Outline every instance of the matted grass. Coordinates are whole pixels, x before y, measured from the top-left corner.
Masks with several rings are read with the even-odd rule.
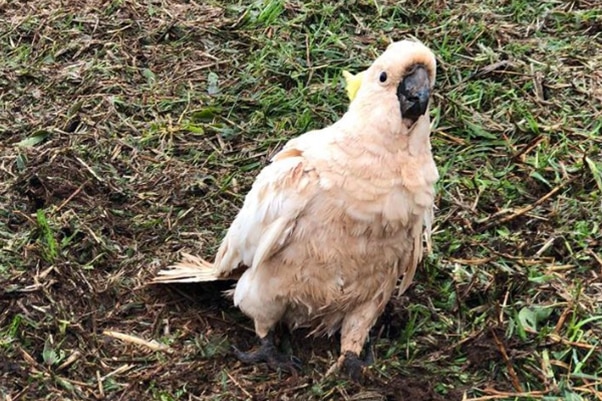
[[[0,1],[0,398],[11,400],[71,399],[150,400],[410,400],[602,400],[602,265],[600,216],[602,212],[602,10],[597,1],[425,1],[291,2],[263,0],[250,3],[116,0],[112,1]],[[433,148],[440,171],[433,253],[427,258],[409,292],[389,305],[373,332],[377,360],[363,385],[323,375],[338,353],[336,339],[306,339],[303,331],[294,332],[286,345],[306,363],[298,378],[240,364],[230,353],[232,343],[244,349],[256,344],[250,321],[219,295],[227,286],[146,286],[158,268],[177,260],[180,249],[211,257],[259,169],[286,140],[335,121],[347,107],[340,71],[364,69],[390,42],[412,35],[436,51],[440,68],[431,112],[434,123]]]

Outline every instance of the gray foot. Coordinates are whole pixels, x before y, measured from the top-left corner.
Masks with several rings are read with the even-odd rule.
[[[301,362],[297,357],[285,355],[277,350],[273,341],[273,334],[269,333],[266,337],[260,339],[260,347],[254,351],[243,352],[233,346],[234,355],[242,362],[248,364],[255,364],[263,362],[266,362],[271,369],[290,372],[296,374],[301,368]]]
[[[358,355],[349,351],[345,353],[343,362],[341,366],[341,370],[351,379],[356,382],[360,382],[363,376],[364,369],[367,365],[366,362],[361,360]]]

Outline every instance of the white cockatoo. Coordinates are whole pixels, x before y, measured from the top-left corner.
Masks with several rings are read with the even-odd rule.
[[[313,334],[331,334],[341,330],[340,356],[334,367],[343,368],[354,378],[359,377],[363,365],[359,357],[371,329],[395,290],[398,280],[400,294],[409,287],[423,252],[423,239],[429,240],[434,207],[435,185],[438,174],[431,152],[428,107],[436,72],[435,55],[420,42],[406,40],[392,43],[362,75],[361,83],[347,112],[331,126],[306,133],[289,141],[259,174],[221,244],[213,263],[185,253],[182,261],[159,272],[154,282],[158,283],[238,280],[232,293],[234,304],[252,319],[262,346],[252,352],[235,351],[240,360],[250,363],[264,361],[274,367],[288,368],[292,360],[277,352],[271,332],[280,320],[292,327],[310,326]]]

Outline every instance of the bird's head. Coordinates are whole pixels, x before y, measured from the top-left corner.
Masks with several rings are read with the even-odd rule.
[[[408,40],[391,43],[381,56],[377,58],[364,74],[355,99],[351,104],[360,103],[363,108],[383,109],[391,113],[391,107],[380,107],[380,104],[389,106],[397,99],[399,114],[402,123],[410,130],[419,118],[427,113],[431,92],[434,86],[436,71],[436,59],[431,50],[421,43]]]

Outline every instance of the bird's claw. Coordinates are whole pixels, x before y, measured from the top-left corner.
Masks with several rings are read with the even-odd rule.
[[[341,364],[341,370],[350,378],[355,382],[360,382],[363,376],[364,370],[367,365],[367,362],[361,360],[357,354],[349,351],[344,354],[344,358]]]
[[[235,355],[241,362],[248,364],[254,364],[262,362],[266,362],[271,369],[285,371],[295,374],[301,369],[302,365],[301,360],[293,355],[289,356],[282,353],[277,350],[271,338],[265,338],[261,340],[261,346],[254,351],[244,352],[235,347],[232,347]]]

